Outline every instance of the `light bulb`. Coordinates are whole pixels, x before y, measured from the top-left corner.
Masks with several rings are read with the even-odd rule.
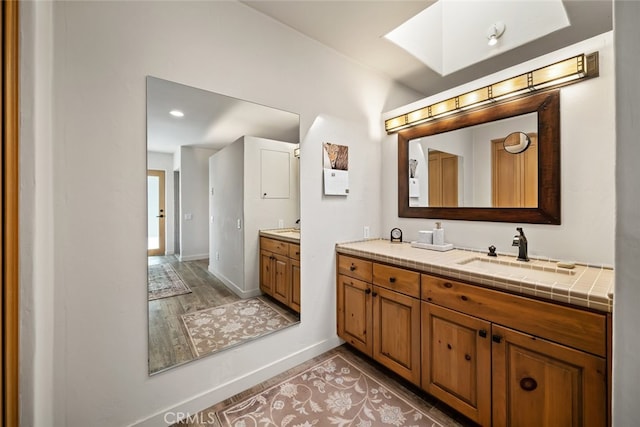
[[[183,117],[184,115],[184,113],[182,111],[178,110],[171,110],[170,113],[172,116],[177,117]]]
[[[486,32],[486,36],[488,40],[488,46],[494,46],[498,43],[498,39],[502,36],[505,30],[505,26],[504,23],[499,21],[491,25]]]

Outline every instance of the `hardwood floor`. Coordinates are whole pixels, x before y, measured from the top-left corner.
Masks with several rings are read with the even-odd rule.
[[[170,263],[186,284],[191,288],[192,292],[187,294],[154,300],[148,302],[149,330],[148,343],[149,373],[153,374],[178,365],[191,361],[196,358],[189,343],[189,338],[181,318],[182,314],[231,303],[241,299],[232,292],[217,278],[207,270],[208,260],[186,261],[181,263],[175,256],[153,256],[148,258],[148,264]],[[286,310],[273,301],[272,307],[289,317],[294,317],[294,314]],[[296,322],[299,317],[295,315]]]
[[[198,413],[190,415],[189,419],[172,425],[176,427],[232,427],[221,422],[218,413],[224,409],[262,392],[306,370],[333,355],[338,354],[342,356],[368,375],[386,385],[389,391],[397,395],[429,415],[445,427],[469,427],[478,425],[455,411],[381,365],[368,358],[364,357],[357,351],[345,344],[297,366],[234,396],[205,409]],[[372,423],[370,427],[378,427],[378,423]],[[168,414],[167,419],[171,419],[173,414]],[[430,426],[431,422],[423,425]]]

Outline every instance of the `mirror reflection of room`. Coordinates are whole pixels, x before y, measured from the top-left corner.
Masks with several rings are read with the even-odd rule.
[[[409,141],[409,207],[537,207],[538,199],[538,174],[537,117],[536,112],[420,138]],[[505,143],[505,139],[516,132],[523,134],[529,138],[530,143],[518,153],[515,148],[507,150],[513,142]]]
[[[152,77],[147,77],[147,127],[148,283],[149,370],[151,374],[257,339],[298,323],[300,318],[300,249],[299,170],[298,148],[299,138],[299,116],[295,114]]]

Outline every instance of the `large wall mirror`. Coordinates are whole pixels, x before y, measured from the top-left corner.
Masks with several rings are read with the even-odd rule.
[[[299,115],[281,110],[153,77],[147,77],[147,170],[148,242],[148,373],[154,374],[187,362],[257,339],[269,339],[268,335],[298,323],[300,306],[295,309],[262,292],[260,238],[261,232],[281,233],[283,240],[293,248],[300,238],[299,177]],[[299,275],[299,248],[298,259],[290,261]],[[266,196],[263,189],[274,188]]]
[[[560,127],[559,90],[554,90],[524,97],[449,117],[400,131],[398,137],[398,208],[400,217],[560,224]]]

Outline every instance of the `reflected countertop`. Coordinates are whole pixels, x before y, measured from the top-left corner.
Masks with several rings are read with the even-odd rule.
[[[286,241],[286,242],[300,244],[300,229],[296,228],[282,228],[280,229],[274,229],[260,230],[259,235],[265,237]]]
[[[457,248],[446,252],[441,252],[412,247],[409,243],[392,243],[388,240],[380,239],[368,240],[336,244],[336,252],[343,254],[363,257],[389,264],[435,274],[525,295],[532,295],[546,299],[594,309],[603,312],[612,312],[614,283],[614,270],[607,266],[598,266],[575,262],[575,267],[570,269],[559,267],[557,260],[532,256],[531,261],[525,263],[517,261],[515,256],[507,254],[500,254],[496,257],[488,257],[484,251]]]

